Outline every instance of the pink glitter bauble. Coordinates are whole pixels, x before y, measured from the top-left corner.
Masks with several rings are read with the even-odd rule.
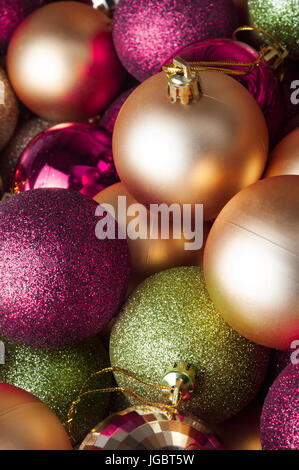
[[[75,190],[92,198],[105,188],[119,181],[113,161],[111,135],[108,131],[87,123],[63,123],[48,129],[31,141],[22,154],[16,166],[14,181],[14,187],[20,192],[28,190],[54,187]]]
[[[0,0],[0,56],[5,54],[7,50],[8,44],[14,32],[22,21],[33,11],[43,5],[43,0]]]
[[[277,378],[269,391],[264,404],[261,419],[261,439],[263,450],[299,450],[299,365],[294,365],[290,364],[285,368]]]
[[[194,42],[216,37],[231,37],[234,30],[238,25],[237,13],[232,0],[120,0],[116,8],[114,16],[113,33],[114,43],[120,59],[127,70],[136,78],[141,81],[160,71],[163,63],[177,49],[185,47]]]
[[[275,145],[279,131],[284,121],[284,106],[278,78],[274,74],[269,64],[262,60],[259,67],[255,67],[251,73],[241,76],[232,76],[236,79],[244,86],[258,103],[263,113],[267,123],[270,137],[271,145]],[[175,56],[179,56],[190,62],[194,61],[241,62],[254,62],[258,57],[258,52],[250,46],[242,42],[225,39],[212,39],[206,41],[194,43],[186,48],[175,50],[164,63],[170,63]],[[243,67],[236,67],[228,66],[228,68],[242,70],[246,69]]]
[[[100,125],[112,134],[113,132],[116,119],[122,106],[128,97],[133,91],[136,88],[134,87],[127,90],[124,92],[115,100],[113,102],[107,109],[103,115],[100,121]]]
[[[62,189],[39,189],[21,193],[8,199],[0,204],[0,333],[18,343],[43,348],[51,348],[74,344],[100,331],[116,313],[126,293],[130,271],[129,251],[125,240],[109,239],[100,240],[96,237],[95,228],[99,218],[95,216],[97,205],[94,201],[74,191]],[[116,222],[111,218],[109,226],[117,227]]]

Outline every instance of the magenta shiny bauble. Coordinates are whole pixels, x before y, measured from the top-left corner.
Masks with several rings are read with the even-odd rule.
[[[299,450],[299,365],[295,365],[289,364],[279,375],[271,387],[265,400],[261,418],[261,439],[263,450]]]
[[[252,72],[248,74],[240,76],[234,76],[249,92],[258,103],[263,113],[266,120],[272,145],[276,142],[278,133],[284,121],[284,107],[278,78],[274,74],[269,64],[262,60],[259,66],[254,68]],[[170,63],[175,56],[179,56],[189,61],[246,62],[254,62],[258,57],[258,52],[250,46],[242,42],[236,41],[229,39],[212,39],[206,41],[194,43],[186,48],[175,50],[165,63]],[[229,69],[246,70],[244,67],[228,66]]]
[[[107,109],[103,115],[100,121],[100,125],[104,128],[107,129],[112,135],[115,125],[116,119],[122,106],[128,97],[133,91],[136,88],[134,87],[127,90],[125,91],[113,101],[113,102]]]
[[[33,189],[57,187],[56,188],[72,189],[92,198],[102,190],[118,181],[118,177],[114,165],[112,154],[111,134],[104,129],[98,128],[91,124],[85,123],[63,123],[48,129],[31,141],[21,156],[16,167],[14,181],[15,192],[20,192]]]
[[[5,54],[7,50],[8,44],[14,32],[22,21],[34,10],[38,8],[43,5],[43,0],[0,0],[0,56]]]
[[[114,16],[113,33],[114,43],[120,59],[127,70],[136,78],[141,81],[160,71],[162,65],[174,50],[185,47],[194,42],[216,37],[230,37],[238,24],[237,13],[232,0],[120,0],[116,8]]]
[[[51,348],[74,344],[100,331],[116,313],[125,296],[130,272],[129,251],[125,240],[111,239],[98,240],[94,231],[99,218],[95,216],[97,205],[94,201],[74,191],[62,189],[38,189],[13,196],[0,204],[0,334],[18,343],[43,348]],[[112,218],[111,224],[117,224]]]

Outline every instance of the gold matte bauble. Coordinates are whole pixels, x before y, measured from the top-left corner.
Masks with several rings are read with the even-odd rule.
[[[270,155],[269,162],[265,173],[265,177],[284,175],[290,174],[299,175],[299,127],[298,127],[285,137],[275,148]]]
[[[95,116],[108,106],[121,87],[126,73],[121,65],[114,49],[112,38],[112,21],[104,13],[82,3],[70,1],[62,1],[49,4],[33,12],[17,29],[10,43],[7,58],[7,64],[10,81],[18,96],[25,105],[32,111],[45,119],[61,121],[80,120]]]
[[[71,450],[72,446],[65,430],[56,416],[52,413],[48,407],[37,398],[22,389],[1,382],[0,387],[0,450]]]
[[[208,237],[204,253],[204,270],[208,291],[216,307],[226,321],[238,332],[254,342],[277,349],[290,349],[292,341],[299,338],[299,194],[299,176],[292,175],[267,178],[260,181],[238,193],[225,207],[216,219]]]
[[[138,238],[134,240],[127,236],[127,241],[129,246],[131,258],[133,279],[136,278],[137,283],[154,273],[173,267],[191,265],[196,265],[198,259],[202,259],[203,255],[203,247],[198,250],[186,250],[185,245],[187,241],[182,234],[182,238],[176,239],[171,238],[167,239],[161,239],[161,221],[159,227],[159,239],[151,239],[150,234],[150,215],[148,211],[146,221],[139,229],[140,233],[143,228],[147,235],[147,239]],[[119,224],[123,224],[118,212],[118,196],[125,196],[127,207],[138,203],[130,194],[123,183],[117,183],[102,191],[93,199],[100,204],[109,204],[113,206],[115,212],[114,213]],[[204,222],[203,227],[203,246],[206,240],[210,226],[209,222]],[[123,228],[127,234],[127,228],[134,218],[133,216],[126,216],[126,224]]]
[[[12,136],[16,127],[18,118],[18,103],[14,93],[11,87],[6,74],[4,70],[0,67],[0,150],[2,150],[8,142]]]
[[[204,219],[208,220],[215,217],[232,196],[245,187],[259,179],[263,172],[266,162],[268,147],[268,133],[265,120],[256,102],[242,85],[228,75],[218,72],[205,71],[198,74],[202,95],[198,101],[185,105],[179,102],[173,103],[168,99],[167,89],[168,83],[166,74],[162,72],[150,78],[137,87],[126,101],[120,111],[114,128],[113,147],[115,162],[120,178],[137,201],[147,205],[154,203],[204,204]]]
[[[255,398],[246,408],[232,418],[218,425],[213,429],[221,439],[226,450],[261,450],[260,429],[260,418],[262,409],[262,405]]]

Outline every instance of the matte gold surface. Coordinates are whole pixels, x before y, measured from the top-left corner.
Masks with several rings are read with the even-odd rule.
[[[260,418],[262,409],[262,405],[255,401],[231,419],[220,424],[213,429],[221,439],[226,450],[262,450],[260,436]]]
[[[298,127],[284,138],[275,148],[270,155],[269,161],[268,165],[266,169],[265,177],[284,175],[290,174],[299,175],[299,127]]]
[[[209,234],[204,253],[204,270],[209,293],[216,307],[226,321],[241,334],[253,341],[276,349],[289,349],[292,341],[299,338],[299,194],[299,176],[289,175],[264,179],[237,194],[226,206],[216,220]]]
[[[117,92],[124,77],[124,73],[113,47],[111,32],[112,28],[110,19],[103,13],[81,3],[69,1],[49,4],[36,11],[25,20],[17,30],[10,43],[7,59],[7,64],[9,76],[14,89],[19,97],[29,109],[45,119],[62,121],[84,119],[95,115],[107,106]]]
[[[217,72],[203,72],[199,74],[203,95],[199,101],[190,105],[172,104],[167,97],[167,78],[165,73],[161,72],[142,83],[129,97],[119,113],[114,130],[113,147],[116,166],[122,181],[137,201],[145,204],[156,203],[204,203],[204,216],[205,220],[215,217],[230,198],[244,187],[256,181],[261,175],[265,166],[268,148],[268,134],[264,118],[257,104],[244,87],[231,77]]]
[[[50,410],[50,409],[34,396],[18,388],[4,384],[0,384],[0,450],[71,450],[72,448],[66,432],[56,416]]]
[[[18,105],[16,97],[10,85],[6,74],[4,70],[0,67],[0,150],[2,150],[8,142],[13,134],[17,124],[18,116]]]
[[[129,246],[133,271],[132,275],[134,287],[144,279],[152,274],[173,267],[191,265],[196,265],[198,261],[203,258],[203,247],[197,251],[185,250],[184,244],[187,242],[183,235],[181,239],[161,239],[161,232],[158,239],[150,239],[149,226],[150,228],[150,217],[148,214],[147,223],[145,230],[148,234],[148,239],[138,239],[134,240],[128,237],[127,240]],[[126,196],[127,200],[127,206],[138,203],[122,183],[116,183],[99,193],[94,200],[100,204],[111,204],[115,210],[116,220],[121,223],[120,217],[118,213],[118,196]],[[203,232],[203,246],[207,238],[210,227],[210,223],[204,221]],[[126,231],[128,224],[135,218],[128,215],[126,226],[122,228]]]

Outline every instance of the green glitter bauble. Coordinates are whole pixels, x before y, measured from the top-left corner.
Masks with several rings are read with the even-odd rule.
[[[43,401],[58,417],[63,423],[66,419],[68,410],[73,401],[77,398],[83,383],[94,373],[103,368],[109,366],[108,354],[98,338],[93,338],[72,347],[49,350],[33,348],[16,344],[2,337],[5,348],[5,364],[0,366],[0,381],[19,387],[31,393]],[[78,407],[78,412],[75,417],[72,432],[76,442],[83,438],[104,416],[108,406],[109,398],[109,393],[93,394],[83,398]],[[112,383],[111,375],[104,374],[93,379],[86,390],[110,387]]]
[[[279,41],[283,45],[287,48],[291,56],[295,57],[299,57],[299,7],[298,0],[248,0],[249,13],[250,17],[250,25],[261,28]],[[261,35],[261,40],[264,43],[269,41],[265,35]],[[273,45],[271,39],[269,44]]]
[[[175,362],[184,361],[194,366],[196,370],[195,388],[190,400],[182,402],[181,411],[188,414],[194,414],[208,422],[219,422],[228,418],[240,411],[256,394],[262,382],[267,368],[269,353],[268,349],[253,343],[241,336],[228,325],[217,312],[207,293],[202,269],[197,267],[182,267],[163,271],[145,280],[127,300],[112,330],[110,346],[110,357],[112,365],[125,369],[148,382],[161,385],[164,371]],[[119,386],[123,386],[137,393],[147,400],[165,402],[161,393],[128,377],[118,373],[114,375]]]

